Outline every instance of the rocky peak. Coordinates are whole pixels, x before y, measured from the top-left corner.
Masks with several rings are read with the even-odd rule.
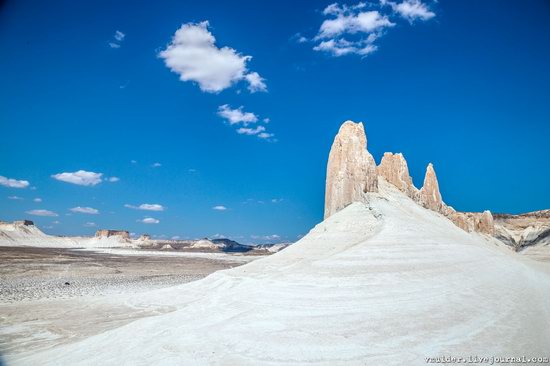
[[[443,211],[444,205],[440,192],[437,177],[432,163],[429,163],[427,167],[425,176],[423,186],[420,191],[419,200],[421,204],[425,207],[434,211],[441,212]]]
[[[373,157],[367,150],[367,140],[363,124],[350,121],[346,121],[340,128],[338,133],[335,138],[330,151],[327,167],[326,189],[325,196],[325,210],[324,217],[327,218],[338,211],[350,204],[357,201],[362,201],[366,192],[378,192],[378,176],[376,170],[376,165]]]
[[[411,177],[410,177],[407,163],[402,153],[394,154],[390,152],[385,152],[381,161],[377,168],[377,173],[387,181],[395,186],[410,197],[414,198],[418,191],[414,186]]]
[[[458,226],[468,232],[473,231],[494,235],[495,229],[492,215],[488,210],[482,213],[458,212],[443,202],[436,174],[432,163],[428,164],[424,180],[423,187],[419,190],[414,186],[410,176],[406,160],[402,154],[385,153],[378,168],[375,164],[373,157],[367,150],[367,138],[362,123],[346,121],[340,128],[335,138],[330,151],[328,160],[325,199],[325,219],[353,202],[363,202],[367,199],[366,192],[378,192],[378,178],[382,177],[423,207],[437,212],[447,217]]]

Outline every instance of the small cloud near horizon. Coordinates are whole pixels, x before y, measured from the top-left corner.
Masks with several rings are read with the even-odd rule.
[[[132,209],[142,210],[155,211],[164,211],[165,207],[159,204],[149,204],[145,203],[138,206],[137,206],[129,204],[125,204],[124,207]]]
[[[99,214],[99,210],[96,209],[91,207],[86,207],[76,206],[78,207],[71,208],[70,211],[75,213],[92,214]]]
[[[141,222],[145,224],[156,224],[160,223],[160,220],[150,217],[145,217],[145,218],[141,220],[138,220],[136,221]]]
[[[11,188],[26,188],[31,184],[26,180],[20,180],[9,178],[2,176],[0,176],[0,185],[2,185]]]
[[[65,172],[52,175],[51,177],[57,180],[77,185],[88,186],[94,186],[101,183],[102,179],[103,173],[88,172],[84,170],[80,170],[76,172]]]
[[[219,205],[212,207],[213,210],[222,211],[228,210],[226,209],[228,208],[222,205]]]
[[[36,209],[34,210],[26,211],[26,213],[32,215],[36,216],[55,217],[59,216],[58,214],[54,212],[49,210],[40,209]]]

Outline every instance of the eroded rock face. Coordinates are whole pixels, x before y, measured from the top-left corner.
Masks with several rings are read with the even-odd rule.
[[[420,204],[427,208],[437,212],[443,212],[443,203],[441,195],[439,190],[439,186],[436,174],[434,169],[432,163],[429,163],[426,172],[422,189],[421,187],[419,198]]]
[[[100,237],[105,237],[118,236],[122,238],[123,239],[129,239],[130,237],[129,233],[128,231],[120,230],[108,230],[102,229],[104,230],[99,230],[97,231],[95,236],[99,238]]]
[[[495,228],[495,236],[505,243],[511,246],[518,251],[530,246],[538,245],[545,246],[550,245],[550,210],[543,210],[516,215],[508,214],[494,214]]]
[[[380,163],[377,168],[377,173],[387,181],[395,186],[410,197],[414,199],[418,195],[418,191],[414,185],[410,176],[407,163],[402,153],[394,154],[390,152],[386,152],[382,158]]]
[[[482,213],[476,212],[454,212],[448,216],[454,224],[468,232],[477,232],[486,234],[490,235],[494,235],[495,228],[494,226],[493,217],[490,211],[487,210]]]
[[[493,217],[490,211],[486,210],[480,215],[477,222],[476,223],[476,231],[479,232],[485,233],[490,235],[494,235],[494,229],[495,231]]]
[[[362,123],[355,123],[347,120],[341,127],[336,136],[329,155],[327,170],[325,205],[325,219],[353,202],[360,202],[366,199],[365,192],[378,192],[378,177],[382,178],[396,187],[417,203],[426,208],[444,215],[459,227],[468,232],[474,231],[494,236],[495,229],[493,217],[488,210],[482,213],[464,212],[458,212],[445,204],[440,193],[438,181],[434,168],[431,162],[427,167],[423,186],[419,191],[414,185],[410,176],[407,163],[402,154],[385,153],[378,168],[375,164],[373,157],[367,150],[367,139]]]
[[[378,192],[378,178],[376,170],[376,165],[373,157],[367,150],[367,141],[365,131],[362,123],[355,123],[351,121],[346,121],[341,127],[335,138],[329,154],[327,169],[325,200],[325,210],[324,217],[327,218],[338,211],[350,204],[357,201],[362,201],[366,192]]]

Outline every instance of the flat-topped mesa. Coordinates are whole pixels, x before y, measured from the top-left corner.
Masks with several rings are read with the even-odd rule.
[[[108,230],[104,229],[102,230],[97,230],[95,235],[98,239],[99,238],[105,237],[106,238],[114,236],[118,236],[122,238],[123,239],[130,239],[130,236],[128,231],[120,230]]]
[[[376,165],[373,157],[367,150],[367,140],[363,124],[350,121],[346,121],[340,128],[338,133],[335,138],[330,151],[327,167],[326,187],[325,198],[325,210],[324,215],[325,219],[352,203],[358,201],[363,201],[366,192],[378,192],[378,176],[376,170]]]
[[[377,173],[387,181],[395,186],[410,197],[414,199],[418,194],[418,190],[414,185],[410,176],[407,163],[402,153],[394,154],[390,152],[385,152],[380,163],[377,167]]]

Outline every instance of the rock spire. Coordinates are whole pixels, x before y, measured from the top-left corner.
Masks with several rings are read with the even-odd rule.
[[[439,190],[439,186],[436,174],[432,163],[429,163],[426,170],[423,186],[420,191],[419,199],[419,203],[423,205],[424,207],[437,212],[442,212],[444,207],[441,194]]]
[[[366,192],[378,192],[378,179],[376,171],[376,164],[373,157],[367,150],[367,140],[363,124],[350,121],[346,121],[340,128],[338,133],[335,138],[330,151],[327,167],[326,187],[325,198],[325,210],[324,217],[327,218],[338,211],[350,204],[357,201],[362,201]]]
[[[414,185],[410,176],[407,163],[403,154],[386,152],[381,160],[380,165],[376,166],[373,156],[367,151],[367,139],[363,124],[347,121],[342,124],[330,150],[327,169],[324,215],[325,219],[354,202],[364,202],[367,198],[366,192],[378,192],[378,179],[383,179],[392,184],[417,203],[426,208],[444,215],[459,227],[468,232],[474,231],[494,235],[494,228],[493,217],[489,211],[481,213],[467,212],[458,212],[444,203],[439,188],[437,177],[432,163],[428,164],[422,188],[418,190]]]

